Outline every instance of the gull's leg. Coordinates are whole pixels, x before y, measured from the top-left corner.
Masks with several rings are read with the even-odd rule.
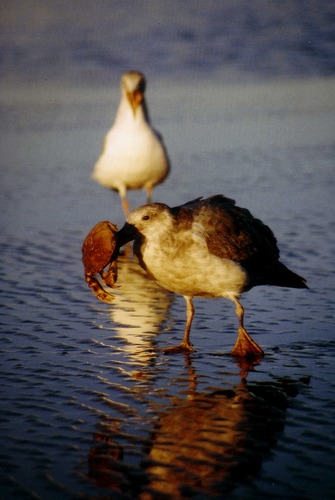
[[[186,323],[183,340],[182,341],[180,345],[190,350],[191,351],[193,351],[192,345],[190,341],[190,335],[191,327],[195,311],[192,299],[192,297],[186,296],[185,295],[186,307],[186,312],[187,316]]]
[[[146,188],[147,198],[146,202],[147,204],[151,203],[152,195],[153,191],[153,187],[151,186]]]
[[[249,335],[243,326],[244,310],[242,306],[236,298],[232,300],[235,302],[236,312],[239,320],[238,335],[237,340],[233,349],[230,353],[235,356],[247,358],[248,357],[260,357],[264,355],[263,351],[258,345]]]
[[[126,218],[130,210],[129,204],[127,200],[126,195],[122,196],[120,194],[122,205],[122,206],[125,217]]]
[[[125,185],[121,185],[118,189],[118,191],[121,201],[123,210],[125,217],[126,218],[130,210],[130,208],[127,199],[127,189]]]
[[[127,198],[127,190],[125,186],[121,186],[118,192],[122,203],[122,206],[125,218],[127,218],[127,216],[130,211],[130,207]],[[131,255],[131,243],[129,243],[124,246],[123,255],[126,259],[130,259]]]
[[[190,353],[194,351],[194,349],[190,341],[190,332],[195,310],[194,311],[194,306],[192,301],[192,297],[188,296],[184,296],[186,303],[186,312],[187,316],[186,321],[186,325],[182,342],[178,345],[174,347],[164,349],[164,353],[177,353],[179,352]]]

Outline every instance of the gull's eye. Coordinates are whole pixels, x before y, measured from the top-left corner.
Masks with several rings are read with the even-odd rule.
[[[150,218],[150,216],[148,215],[144,215],[142,218],[142,220],[149,220]]]

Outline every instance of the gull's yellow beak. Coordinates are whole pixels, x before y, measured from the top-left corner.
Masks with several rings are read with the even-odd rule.
[[[133,92],[127,92],[127,97],[133,111],[134,116],[136,115],[136,111],[139,105],[142,103],[144,95],[142,91],[139,89],[137,89]]]

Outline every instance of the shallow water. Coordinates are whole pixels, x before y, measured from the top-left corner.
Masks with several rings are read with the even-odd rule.
[[[267,354],[257,367],[240,366],[228,355],[236,338],[237,321],[232,303],[222,300],[196,300],[192,339],[197,351],[190,357],[165,355],[159,350],[181,340],[185,318],[184,299],[165,292],[145,276],[135,263],[122,261],[113,305],[99,304],[84,282],[80,246],[89,229],[99,220],[109,219],[121,227],[123,219],[119,198],[91,181],[89,176],[118,101],[118,79],[111,86],[74,87],[72,81],[60,85],[44,83],[25,88],[23,83],[3,90],[0,103],[4,118],[1,124],[1,341],[1,497],[8,498],[166,498],[188,497],[201,498],[333,498],[335,396],[334,285],[334,124],[335,80],[319,71],[319,77],[287,79],[234,84],[212,74],[203,81],[187,77],[176,85],[173,75],[158,74],[149,82],[148,97],[153,122],[163,134],[172,162],[171,176],[154,192],[154,199],[175,205],[199,196],[222,192],[271,226],[278,240],[283,262],[308,280],[309,291],[259,287],[243,297],[246,327]],[[144,203],[144,193],[130,193],[131,205]]]

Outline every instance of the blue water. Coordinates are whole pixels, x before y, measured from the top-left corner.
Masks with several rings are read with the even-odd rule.
[[[334,263],[334,141],[335,117],[334,38],[335,7],[332,2],[149,1],[95,2],[75,1],[1,1],[1,134],[0,187],[1,237],[0,309],[1,397],[0,432],[1,498],[125,498],[205,498],[332,498],[334,489],[335,420]],[[185,323],[185,301],[159,288],[132,262],[120,262],[119,285],[112,306],[99,303],[84,283],[80,246],[89,229],[99,220],[109,219],[121,227],[124,221],[119,198],[92,181],[90,175],[118,103],[120,73],[135,66],[148,77],[148,101],[152,120],[164,137],[172,163],[171,176],[153,192],[155,200],[177,205],[198,196],[224,192],[272,227],[278,240],[283,262],[307,279],[310,290],[291,290],[260,287],[243,296],[246,326],[266,355],[256,367],[240,366],[228,355],[236,339],[237,324],[233,304],[223,300],[197,300],[192,339],[197,351],[190,357],[164,355],[159,349],[179,342]],[[132,207],[145,201],[145,193],[130,193]],[[249,370],[246,381],[240,379]]]
[[[335,70],[334,42],[335,24],[335,8],[333,2],[313,0],[254,0],[250,2],[230,0],[198,0],[136,1],[136,8],[130,0],[117,0],[94,3],[89,0],[73,0],[69,5],[63,0],[48,2],[41,0],[2,0],[1,5],[1,66],[2,78],[22,78],[31,84],[40,81],[70,81],[77,84],[105,83],[112,84],[115,75],[134,67],[139,68],[150,78],[161,77],[185,80],[216,76],[222,79],[245,80],[267,77],[333,75]]]

